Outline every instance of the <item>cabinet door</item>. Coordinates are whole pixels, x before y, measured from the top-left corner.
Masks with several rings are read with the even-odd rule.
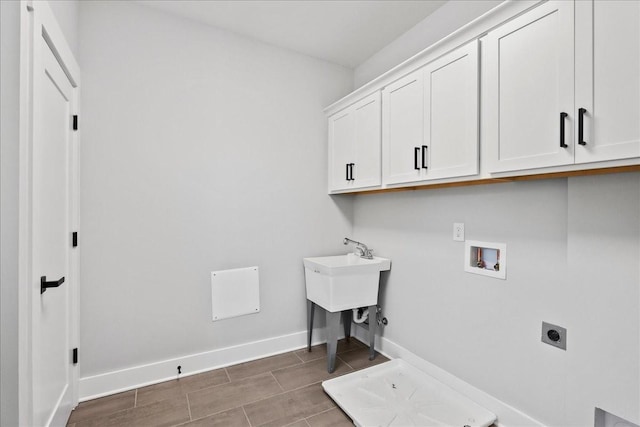
[[[490,32],[483,43],[485,66],[483,70],[483,115],[484,141],[488,145],[487,160],[490,172],[496,172],[562,165],[573,163],[572,125],[574,106],[574,84],[573,1],[549,1],[522,15]],[[561,127],[560,118],[563,112],[568,114],[564,127],[566,147],[561,144],[560,131]]]
[[[383,91],[383,165],[383,181],[388,184],[410,182],[420,180],[422,176],[422,166],[419,161],[420,153],[420,148],[423,144],[423,101],[424,97],[423,88],[423,69],[420,69],[389,85]]]
[[[354,163],[352,172],[353,176],[353,188],[360,188],[378,186],[381,184],[381,96],[379,91],[355,104],[353,114],[354,114],[355,130],[354,153],[355,151]]]
[[[636,1],[584,1],[576,2],[576,109],[584,108],[583,131],[583,143],[576,146],[575,158],[577,163],[640,157],[640,2]],[[576,119],[576,136],[580,130]]]
[[[348,164],[353,162],[354,154],[355,126],[354,114],[352,108],[348,108],[328,118],[329,148],[329,191],[334,191],[343,190],[349,188],[352,181],[349,181]]]
[[[426,148],[426,162],[428,167],[425,179],[434,179],[478,174],[478,134],[479,130],[478,117],[478,42],[474,41],[425,66],[424,79],[425,93],[424,144]]]

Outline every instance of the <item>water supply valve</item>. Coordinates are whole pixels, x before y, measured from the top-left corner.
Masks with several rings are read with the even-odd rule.
[[[388,324],[388,320],[387,318],[382,316],[382,308],[379,306],[377,306],[376,311],[376,318],[378,326],[385,326]]]

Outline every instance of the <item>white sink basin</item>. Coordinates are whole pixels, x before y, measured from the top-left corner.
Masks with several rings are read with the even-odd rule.
[[[391,261],[385,258],[375,257],[371,260],[362,258],[355,254],[351,253],[346,255],[304,258],[305,276],[307,295],[307,299],[319,305],[330,312],[334,312],[377,304],[380,271],[390,270]]]
[[[390,269],[390,260],[385,258],[375,257],[371,260],[363,258],[353,253],[343,255],[319,257],[311,257],[303,259],[305,267],[313,270],[318,273],[332,276],[386,271]]]

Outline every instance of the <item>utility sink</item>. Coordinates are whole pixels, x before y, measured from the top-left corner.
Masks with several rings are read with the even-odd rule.
[[[345,255],[304,258],[307,299],[319,305],[329,312],[336,312],[361,307],[377,305],[380,272],[390,270],[391,263],[389,259],[378,257],[371,259],[365,259],[354,253],[350,253]]]

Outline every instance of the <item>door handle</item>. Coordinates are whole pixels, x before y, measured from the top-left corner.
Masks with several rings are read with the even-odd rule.
[[[426,160],[426,155],[428,147],[429,146],[423,145],[422,148],[422,154],[421,158],[422,162],[422,168],[424,169],[428,169],[427,163]]]
[[[344,178],[348,181],[350,180],[349,175],[349,165],[351,164],[347,163],[346,166],[346,178]]]
[[[578,144],[583,146],[587,144],[584,140],[584,116],[587,111],[585,108],[579,108],[578,113]]]
[[[565,120],[568,115],[566,112],[561,112],[560,115],[560,147],[563,148],[567,148],[568,146],[565,142]]]
[[[47,281],[46,276],[41,276],[41,294],[45,292],[47,288],[56,288],[63,284],[65,281],[65,277],[63,277],[56,281]]]
[[[353,169],[355,165],[355,163],[351,163],[349,164],[350,176],[350,180],[355,180],[353,176]]]
[[[418,157],[420,152],[420,148],[419,147],[415,147],[414,150],[414,169],[416,170],[420,170],[420,168],[418,165]]]

